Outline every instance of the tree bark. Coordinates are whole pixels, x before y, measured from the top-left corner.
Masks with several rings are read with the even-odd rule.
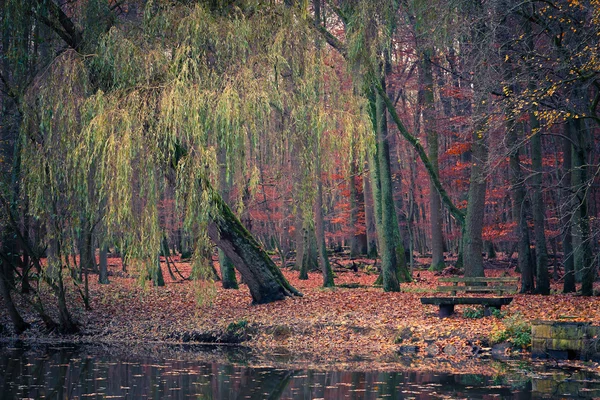
[[[373,195],[371,187],[371,174],[363,176],[363,188],[365,211],[366,239],[367,237],[367,256],[373,259],[377,258],[377,241],[375,221],[375,216],[373,202]]]
[[[521,293],[532,293],[535,287],[534,280],[534,269],[530,262],[531,257],[530,252],[529,229],[527,223],[527,217],[526,196],[520,161],[520,153],[518,127],[514,125],[515,123],[514,119],[510,119],[507,126],[508,134],[508,144],[510,151],[509,161],[510,175],[510,181],[512,188],[512,208],[513,220],[517,222],[518,254],[518,265],[521,275]]]
[[[13,274],[13,267],[6,259],[2,259],[0,266],[0,293],[3,299],[10,318],[14,328],[15,333],[20,334],[29,328],[30,324],[24,321],[13,301],[11,294],[10,276]]]
[[[239,286],[236,277],[234,265],[230,258],[221,250],[219,249],[218,254],[222,285],[223,289],[239,289]],[[227,178],[226,153],[226,149],[221,146],[218,151],[219,173],[219,183],[221,194],[223,199],[229,206],[230,198],[230,186]]]
[[[289,296],[302,296],[302,294],[289,284],[278,268],[254,238],[244,227],[231,210],[218,195],[214,193],[214,199],[220,212],[208,226],[208,233],[210,238],[233,262],[236,268],[241,274],[244,281],[248,286],[254,303],[261,304],[283,299]]]
[[[299,258],[297,261],[300,269],[299,272],[299,280],[308,280],[309,262],[308,264],[309,255],[310,251],[309,246],[308,228],[303,226],[300,230],[301,234],[301,238],[299,243]]]
[[[107,256],[108,250],[106,245],[101,244],[100,248],[99,259],[99,284],[109,284],[108,273]]]
[[[390,156],[387,123],[387,114],[383,100],[381,96],[377,93],[376,102],[377,130],[377,142],[378,146],[377,159],[379,166],[381,226],[379,238],[379,247],[382,266],[383,289],[387,292],[398,292],[400,289],[398,278],[398,270],[399,266],[396,251],[396,247],[402,247],[402,242],[394,243],[396,237],[395,233],[398,228],[392,189],[393,187],[390,166]],[[381,81],[382,87],[385,88],[385,78],[382,76]]]
[[[536,117],[530,114],[530,121],[532,133],[531,142],[531,155],[533,174],[532,180],[533,198],[533,209],[534,229],[536,248],[536,262],[537,266],[536,283],[536,293],[547,295],[550,293],[550,286],[548,270],[548,258],[545,231],[545,209],[542,190],[542,151],[540,127]]]
[[[323,277],[323,287],[334,287],[333,271],[329,262],[327,253],[324,228],[323,209],[323,204],[322,183],[321,176],[320,155],[319,155],[316,162],[317,164],[316,168],[317,182],[317,191],[315,205],[315,216],[316,228],[317,246],[319,258],[319,265],[321,269]]]
[[[350,221],[349,221],[352,231],[350,239],[350,253],[351,257],[356,257],[367,254],[367,236],[366,231],[363,231],[359,221],[359,214],[362,212],[364,216],[364,194],[359,190],[356,182],[358,170],[355,159],[353,160],[351,166],[350,178],[347,180],[350,188]]]
[[[563,154],[561,200],[561,223],[563,227],[563,232],[562,236],[563,244],[563,254],[564,276],[563,293],[576,292],[575,270],[573,252],[572,229],[572,208],[573,202],[571,190],[572,186],[571,178],[572,168],[572,145],[569,137],[573,137],[577,135],[570,132],[576,129],[575,123],[570,119],[566,125],[566,136],[563,140]]]
[[[574,222],[577,231],[579,247],[578,251],[580,254],[579,260],[575,257],[575,262],[580,262],[580,265],[575,264],[575,271],[580,270],[582,286],[581,291],[583,296],[589,296],[593,295],[593,285],[596,275],[596,266],[593,260],[591,242],[591,236],[589,220],[588,199],[588,164],[587,160],[588,156],[588,132],[583,121],[578,119],[574,121],[576,129],[572,130],[572,135],[571,140],[575,144],[572,158],[573,170],[572,182],[575,195]]]
[[[483,246],[482,233],[484,222],[487,179],[485,170],[488,162],[488,153],[487,142],[488,118],[487,114],[488,94],[486,76],[489,70],[487,49],[484,43],[488,40],[488,29],[483,18],[484,9],[480,1],[473,2],[471,12],[474,18],[478,19],[471,31],[472,41],[482,48],[475,54],[477,58],[477,64],[473,71],[473,102],[475,106],[475,112],[473,116],[473,125],[471,155],[471,163],[470,184],[468,193],[463,242],[463,260],[465,276],[470,277],[484,277],[483,258]]]
[[[429,47],[424,49],[420,52],[419,75],[420,80],[419,91],[419,99],[421,103],[424,128],[427,140],[429,161],[435,174],[439,176],[438,151],[438,136],[435,124],[434,93],[431,57],[433,53],[433,49]],[[430,270],[437,271],[441,271],[445,266],[443,253],[444,249],[443,236],[442,212],[440,196],[432,180],[430,178],[430,211],[431,237],[432,261],[430,266]]]

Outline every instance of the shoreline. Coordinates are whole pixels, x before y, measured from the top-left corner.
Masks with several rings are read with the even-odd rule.
[[[448,318],[439,319],[436,306],[421,305],[420,298],[435,293],[438,278],[425,269],[414,273],[418,276],[413,283],[403,284],[401,293],[385,293],[372,285],[377,276],[359,272],[336,272],[336,289],[320,288],[321,278],[320,273],[310,273],[309,280],[299,281],[296,271],[282,270],[290,283],[304,293],[304,297],[295,297],[267,304],[251,305],[248,290],[243,286],[238,290],[225,290],[217,286],[211,304],[198,304],[198,297],[204,289],[201,283],[189,281],[168,281],[165,287],[139,287],[133,278],[112,276],[109,286],[90,282],[91,310],[84,310],[82,299],[70,292],[69,305],[81,329],[80,334],[64,336],[43,332],[43,327],[32,313],[25,315],[33,327],[20,336],[2,334],[0,342],[20,339],[27,343],[62,342],[114,345],[125,347],[140,344],[158,346],[203,346],[197,338],[211,337],[211,348],[247,348],[260,359],[263,355],[276,354],[304,365],[330,364],[382,365],[428,364],[432,365],[482,363],[481,354],[491,353],[491,336],[502,331],[513,320],[526,324],[543,316],[552,320],[568,314],[571,320],[592,322],[600,320],[600,298],[557,294],[546,296],[513,294],[514,301],[503,309],[504,317],[468,318],[468,307],[459,307],[456,314]],[[516,360],[530,359],[528,351],[512,354]],[[5,326],[9,325],[6,315],[0,315]],[[227,343],[213,343],[228,336]],[[485,272],[506,273],[502,269]],[[234,345],[232,339],[240,339]]]

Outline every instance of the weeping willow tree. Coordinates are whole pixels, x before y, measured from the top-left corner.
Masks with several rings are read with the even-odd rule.
[[[100,217],[108,236],[118,238],[127,244],[128,265],[137,266],[141,275],[159,279],[160,265],[157,261],[164,233],[159,216],[159,203],[169,185],[175,185],[177,210],[186,230],[195,238],[196,254],[202,254],[211,240],[229,257],[250,289],[253,303],[265,303],[301,294],[289,284],[261,246],[244,227],[220,194],[218,152],[222,151],[232,184],[240,187],[254,181],[255,172],[246,154],[260,141],[273,136],[273,115],[288,107],[299,132],[307,136],[307,153],[316,149],[325,131],[335,118],[333,97],[326,97],[319,81],[325,78],[319,57],[303,59],[306,72],[296,80],[295,91],[282,85],[284,71],[290,67],[290,58],[282,53],[286,37],[310,34],[303,16],[288,8],[247,3],[242,6],[217,7],[147,2],[142,17],[131,18],[104,28],[95,40],[85,41],[86,34],[68,35],[70,27],[79,32],[76,21],[65,22],[66,13],[55,19],[55,31],[71,48],[58,54],[25,94],[25,117],[21,136],[24,170],[23,185],[31,200],[31,213],[45,223],[50,252],[47,275],[62,288],[62,260],[72,249],[76,234],[72,228],[84,222],[92,224]],[[360,125],[365,115],[357,105],[352,122]],[[233,199],[237,212],[243,206],[241,199]],[[207,265],[198,256],[195,263]]]

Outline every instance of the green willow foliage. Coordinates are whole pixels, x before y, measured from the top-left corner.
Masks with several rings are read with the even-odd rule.
[[[177,208],[186,230],[198,239],[197,250],[206,248],[206,225],[220,214],[217,205],[219,166],[217,160],[218,149],[225,149],[228,173],[233,183],[240,186],[256,184],[257,174],[252,157],[260,143],[266,143],[271,157],[279,158],[301,141],[302,167],[311,172],[312,155],[326,139],[348,147],[351,141],[361,141],[370,126],[361,99],[351,95],[352,88],[343,89],[336,72],[325,65],[315,50],[315,34],[304,19],[283,6],[258,7],[243,10],[233,7],[226,13],[211,11],[203,6],[148,2],[141,21],[118,23],[97,39],[97,45],[87,55],[65,50],[37,77],[27,94],[22,138],[24,185],[31,199],[31,213],[46,222],[49,234],[59,239],[63,246],[76,242],[74,226],[86,221],[92,226],[101,221],[111,238],[126,243],[130,261],[153,271],[164,230],[160,223],[159,206],[167,187],[175,185]],[[280,130],[277,121],[286,112],[291,122]]]

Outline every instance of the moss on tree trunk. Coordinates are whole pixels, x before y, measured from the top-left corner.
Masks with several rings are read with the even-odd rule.
[[[215,194],[214,200],[220,212],[208,226],[208,234],[211,239],[232,261],[242,276],[243,280],[248,286],[254,303],[261,304],[283,299],[289,296],[303,296],[300,292],[289,284],[279,269],[251,234],[245,228],[222,199]]]

